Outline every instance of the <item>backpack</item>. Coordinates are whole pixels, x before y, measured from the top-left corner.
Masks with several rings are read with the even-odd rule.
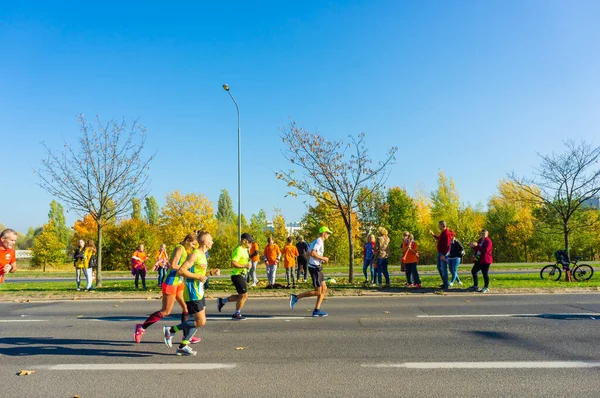
[[[557,250],[554,254],[554,256],[557,262],[561,264],[566,266],[570,265],[570,262],[568,254],[565,250]]]
[[[465,252],[464,248],[460,242],[456,239],[455,238],[455,243],[458,247],[460,250],[460,257],[463,258],[465,256]]]

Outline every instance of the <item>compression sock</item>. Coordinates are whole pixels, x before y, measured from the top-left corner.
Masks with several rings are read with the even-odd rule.
[[[162,313],[159,311],[156,312],[150,315],[142,325],[142,329],[146,329],[151,325],[161,320],[163,317]]]

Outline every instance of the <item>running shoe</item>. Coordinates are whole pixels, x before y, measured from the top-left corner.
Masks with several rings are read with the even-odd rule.
[[[202,340],[200,339],[202,338],[198,337],[195,336],[190,339],[190,343],[193,344],[199,343]]]
[[[224,303],[222,298],[218,298],[217,305],[218,312],[221,312],[222,309],[225,304],[226,303]]]
[[[182,348],[177,348],[176,353],[176,355],[181,356],[195,356],[197,353],[198,352],[193,350],[187,345]]]
[[[414,287],[417,288],[421,288],[421,284],[415,284]]]
[[[474,286],[471,286],[467,289],[470,291],[479,291],[479,290],[478,286],[472,285]]]
[[[298,298],[296,294],[291,294],[290,297],[290,302],[289,304],[291,309],[293,309],[298,300]]]
[[[170,331],[170,327],[169,326],[165,326],[164,328],[163,326],[164,340],[165,344],[169,347],[172,347],[172,341],[173,335]]]
[[[312,314],[313,317],[325,317],[329,315],[325,312],[319,309],[320,310],[314,310]]]
[[[479,291],[482,293],[488,293],[489,291],[490,290],[486,287],[483,288]]]
[[[136,343],[140,343],[143,335],[145,334],[145,330],[142,326],[142,324],[138,324],[135,326],[134,335],[134,339]]]
[[[237,313],[239,314],[233,314],[231,319],[234,320],[238,321],[245,320],[247,319],[240,314],[242,313]]]

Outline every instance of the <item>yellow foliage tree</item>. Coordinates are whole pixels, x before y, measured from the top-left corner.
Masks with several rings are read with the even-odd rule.
[[[181,242],[184,237],[189,233],[199,229],[206,230],[215,235],[217,228],[217,221],[215,217],[212,202],[207,199],[204,195],[191,193],[182,195],[178,190],[167,194],[165,205],[161,208],[161,214],[159,218],[159,231],[164,243],[171,247],[175,244]]]
[[[272,220],[273,226],[274,231],[272,236],[276,244],[281,248],[285,246],[287,238],[289,234],[286,226],[286,222],[285,218],[281,212],[281,209],[274,209],[275,214]]]

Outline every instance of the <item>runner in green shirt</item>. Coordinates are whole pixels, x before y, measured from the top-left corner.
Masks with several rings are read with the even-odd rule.
[[[241,241],[239,246],[235,248],[232,254],[231,261],[232,270],[231,273],[231,279],[238,293],[226,298],[218,298],[217,305],[219,313],[227,302],[236,302],[236,310],[232,317],[232,320],[243,320],[247,319],[241,315],[241,311],[247,298],[247,286],[246,277],[247,271],[251,266],[249,252],[249,248],[254,239],[248,232],[241,235]]]

